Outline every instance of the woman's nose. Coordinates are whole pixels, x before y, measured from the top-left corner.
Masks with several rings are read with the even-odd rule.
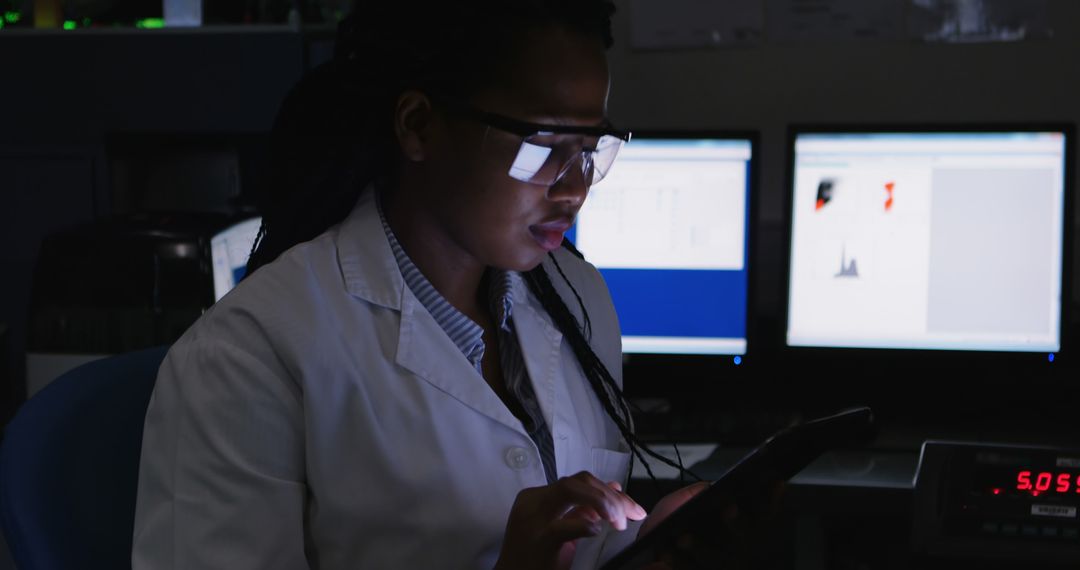
[[[569,203],[575,206],[580,206],[584,201],[590,186],[586,179],[591,177],[592,168],[591,159],[586,153],[581,153],[569,167],[564,175],[549,188],[547,196],[550,200]]]

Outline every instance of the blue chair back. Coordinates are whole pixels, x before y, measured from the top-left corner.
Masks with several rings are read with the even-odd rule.
[[[75,568],[89,570],[130,568],[136,494],[144,418],[159,367],[167,351],[165,346],[110,357],[79,366],[53,381],[24,404],[6,428],[0,452],[0,521],[14,562],[21,570]]]

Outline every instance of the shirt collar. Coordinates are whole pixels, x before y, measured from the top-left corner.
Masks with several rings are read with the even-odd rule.
[[[484,350],[482,328],[450,304],[434,287],[411,260],[397,239],[388,223],[376,191],[376,204],[383,229],[402,276],[407,286],[466,357],[478,368]],[[513,272],[491,268],[489,278],[489,304],[497,325],[501,330],[510,331],[513,305],[514,284]]]

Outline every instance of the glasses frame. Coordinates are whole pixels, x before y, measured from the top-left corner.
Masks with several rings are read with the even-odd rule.
[[[631,140],[632,133],[615,128],[605,120],[603,124],[595,126],[558,125],[535,123],[516,119],[499,114],[482,110],[462,101],[441,98],[432,102],[439,106],[444,107],[447,111],[478,122],[492,128],[512,134],[521,138],[523,145],[533,136],[558,135],[562,134],[586,136],[591,138],[596,137],[597,143],[592,148],[583,147],[577,155],[564,164],[554,180],[542,182],[521,179],[510,174],[514,178],[527,183],[543,186],[550,186],[559,182],[577,160],[582,161],[583,168],[593,169],[593,158],[599,151],[599,141],[607,137],[615,138],[620,141],[620,147]],[[594,182],[587,182],[590,187]]]
[[[535,123],[516,119],[499,114],[478,109],[468,104],[458,101],[439,100],[438,104],[444,106],[450,111],[472,119],[503,131],[525,138],[535,135],[573,134],[599,138],[605,136],[611,136],[621,139],[624,143],[630,141],[632,137],[632,132],[617,129],[609,124],[593,126],[558,125]]]

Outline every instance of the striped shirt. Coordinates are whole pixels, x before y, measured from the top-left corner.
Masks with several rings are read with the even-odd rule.
[[[513,306],[511,273],[507,271],[490,268],[488,300],[498,329],[498,342],[501,369],[507,389],[524,411],[523,427],[538,449],[548,483],[554,483],[557,478],[552,436],[545,421],[534,391],[514,329],[512,318]],[[452,306],[423,275],[398,242],[383,213],[380,201],[376,200],[382,225],[398,266],[408,287],[482,377],[482,360],[485,349],[482,327]]]

